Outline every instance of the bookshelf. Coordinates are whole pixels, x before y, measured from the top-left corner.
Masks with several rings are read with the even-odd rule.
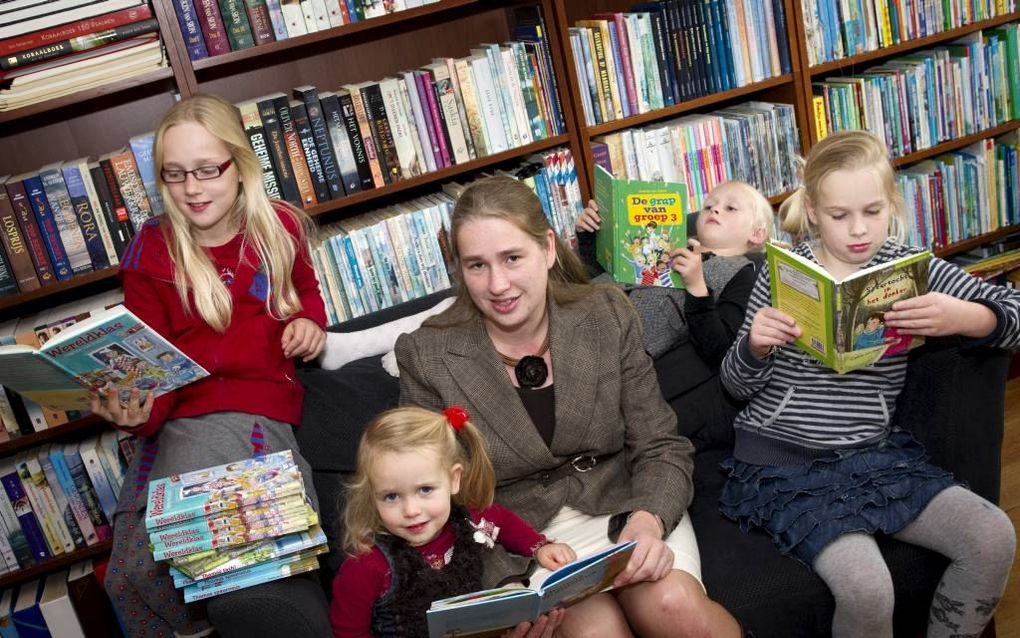
[[[130,137],[153,130],[161,116],[177,99],[201,92],[218,94],[235,103],[307,83],[325,89],[379,78],[427,63],[433,57],[462,56],[479,43],[508,41],[512,28],[510,10],[521,6],[540,6],[543,15],[566,128],[561,135],[311,207],[306,212],[324,224],[438,189],[444,182],[507,166],[532,154],[562,146],[569,148],[577,164],[580,190],[585,200],[592,196],[592,139],[603,135],[754,100],[793,104],[803,152],[816,143],[811,98],[812,81],[834,74],[848,75],[896,56],[945,43],[978,30],[1020,20],[1020,11],[886,48],[819,65],[809,66],[801,1],[783,0],[790,61],[790,72],[732,89],[691,99],[664,108],[591,126],[585,122],[581,90],[569,41],[569,27],[598,13],[628,11],[633,0],[541,0],[519,1],[445,0],[406,11],[191,62],[170,0],[151,0],[166,48],[169,68],[0,114],[0,175],[18,174],[52,162],[85,156],[96,157],[125,144]],[[0,297],[0,322],[116,285],[116,268],[108,268],[28,293]],[[86,418],[0,444],[0,457],[104,427],[96,418]],[[902,167],[1020,128],[1020,121],[1011,121],[984,132],[956,139],[897,159],[895,165]],[[62,567],[75,559],[104,554],[110,545],[100,544],[30,569],[0,577],[0,588]],[[1019,230],[1009,227],[937,249],[941,257],[970,249]],[[790,193],[769,197],[778,206]]]

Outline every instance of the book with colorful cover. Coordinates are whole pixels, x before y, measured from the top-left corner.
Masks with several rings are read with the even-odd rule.
[[[293,556],[288,556],[238,572],[214,578],[184,587],[183,592],[186,603],[204,599],[302,573],[314,571],[319,568],[318,555],[326,549],[317,547]]]
[[[174,580],[175,586],[179,588],[192,583],[223,575],[307,550],[319,546],[326,546],[328,542],[324,532],[320,526],[314,525],[307,530],[283,536],[229,548],[210,550],[189,555],[171,561],[170,573]]]
[[[208,589],[210,584],[219,581],[223,583],[245,581],[254,573],[263,573],[277,566],[290,565],[308,558],[326,553],[330,550],[324,536],[322,543],[314,545],[290,552],[284,555],[261,558],[251,563],[229,571],[215,574],[199,580],[190,579],[181,572],[171,567],[170,571],[175,588],[193,587],[197,591]]]
[[[0,346],[0,384],[40,404],[54,409],[73,410],[88,409],[91,392],[110,384],[119,389],[122,402],[128,402],[132,387],[141,390],[143,401],[151,390],[158,396],[207,376],[207,371],[196,363],[123,306],[116,306],[66,328],[38,348],[22,345]]]
[[[304,492],[301,476],[289,449],[278,452],[151,481],[149,485],[146,519],[146,529],[150,532],[168,526],[178,524],[215,513],[259,504]]]
[[[477,638],[502,635],[505,631],[522,622],[530,622],[558,607],[567,607],[593,594],[606,590],[617,576],[626,566],[634,550],[635,541],[618,544],[568,564],[552,573],[537,590],[515,587],[507,587],[480,591],[433,602],[427,614],[427,620],[430,638],[452,636]]]
[[[292,519],[307,518],[307,512],[304,494],[297,494],[281,499],[248,507],[216,513],[183,523],[160,528],[149,533],[150,543],[170,546],[201,539],[211,539],[223,534],[232,534],[239,530],[249,530],[264,526],[286,522]]]
[[[896,329],[884,325],[884,314],[897,301],[925,294],[928,289],[928,273],[932,252],[924,251],[858,271],[841,281],[837,281],[819,265],[806,258],[770,243],[766,250],[771,285],[772,305],[794,318],[803,333],[794,343],[803,350],[840,374],[870,365],[882,358],[902,353],[923,343],[923,336],[900,335]]]
[[[594,197],[604,221],[596,234],[596,258],[605,270],[618,282],[622,283],[683,288],[682,278],[671,267],[670,252],[685,246],[687,241],[686,217],[689,210],[686,184],[618,179],[600,166],[595,166]]]
[[[256,526],[239,525],[233,529],[219,531],[214,536],[189,540],[174,540],[169,543],[150,543],[154,561],[161,561],[212,549],[226,548],[307,530],[310,526],[319,523],[318,516],[309,505],[303,515],[296,514],[281,522],[262,522]]]

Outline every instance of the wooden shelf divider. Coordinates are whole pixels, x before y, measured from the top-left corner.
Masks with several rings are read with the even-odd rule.
[[[64,424],[52,427],[0,443],[0,457],[5,457],[22,450],[39,445],[46,442],[67,437],[72,434],[100,429],[105,425],[105,421],[94,415],[89,415]]]
[[[916,163],[935,156],[965,147],[983,139],[999,136],[1020,128],[1020,120],[1012,120],[1001,125],[972,134],[942,143],[927,149],[920,150],[892,160],[893,165],[897,168]]]
[[[17,584],[37,578],[42,577],[86,559],[106,555],[112,547],[112,541],[100,541],[95,544],[82,549],[55,557],[28,568],[19,570],[0,576],[0,589],[6,589]]]

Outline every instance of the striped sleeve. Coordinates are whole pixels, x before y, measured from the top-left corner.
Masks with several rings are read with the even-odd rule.
[[[955,265],[938,258],[932,258],[929,268],[929,290],[944,293],[963,300],[979,303],[988,307],[996,314],[998,322],[995,330],[985,338],[977,340],[973,345],[987,345],[996,347],[1013,348],[1020,346],[1020,292],[1015,290],[987,283],[969,274]]]
[[[769,271],[767,267],[760,269],[749,299],[743,324],[734,343],[730,348],[722,363],[720,377],[726,389],[736,398],[746,400],[754,395],[768,384],[772,375],[773,357],[762,360],[757,359],[749,350],[749,331],[755,315],[760,309],[771,304]]]

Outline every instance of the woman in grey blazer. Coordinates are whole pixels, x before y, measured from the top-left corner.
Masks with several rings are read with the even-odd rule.
[[[396,346],[401,382],[401,402],[440,410],[451,405],[463,405],[483,434],[498,478],[496,499],[554,539],[571,544],[581,556],[620,540],[635,540],[638,548],[614,584],[619,588],[584,600],[566,612],[556,635],[613,636],[739,636],[738,624],[722,607],[708,599],[701,584],[696,539],[684,513],[692,494],[693,446],[677,434],[675,414],[662,399],[650,359],[643,351],[638,318],[624,295],[613,287],[587,285],[579,259],[559,241],[543,215],[539,200],[526,185],[508,178],[489,178],[470,186],[459,199],[453,213],[452,244],[458,259],[459,290],[455,304],[410,335],[401,335]],[[494,552],[485,567],[488,584],[525,577],[528,561]],[[533,585],[547,574],[534,574]]]

